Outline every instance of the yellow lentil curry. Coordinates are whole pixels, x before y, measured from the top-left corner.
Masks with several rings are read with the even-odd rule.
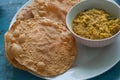
[[[120,19],[113,16],[112,16],[103,10],[97,9],[89,9],[91,10],[87,10],[83,12],[82,12],[76,16],[74,20],[73,19],[72,27],[73,31],[78,35],[82,37],[95,40],[98,39],[102,39],[110,37],[118,32],[120,28]]]

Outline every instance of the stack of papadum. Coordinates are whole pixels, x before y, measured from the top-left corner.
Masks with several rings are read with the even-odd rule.
[[[9,62],[15,67],[23,70],[28,71],[41,76],[54,76],[60,74],[64,72],[70,68],[74,62],[77,54],[77,48],[75,40],[71,34],[66,27],[65,20],[66,15],[69,9],[75,4],[79,2],[79,0],[34,0],[32,4],[24,8],[17,16],[16,20],[5,35],[5,45],[6,55],[8,59]]]

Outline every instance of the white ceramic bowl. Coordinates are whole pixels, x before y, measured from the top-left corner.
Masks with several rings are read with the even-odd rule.
[[[72,29],[72,25],[71,25],[73,20],[76,16],[77,14],[85,10],[95,8],[102,9],[111,14],[112,15],[116,16],[116,17],[120,18],[120,6],[116,3],[114,1],[108,0],[84,0],[82,1],[71,8],[66,17],[66,23],[68,28],[74,36],[78,42],[79,42],[84,45],[91,47],[101,47],[106,46],[113,42],[117,37],[119,35],[120,31],[118,32],[114,35],[108,38],[99,40],[92,40],[81,37],[74,33]]]

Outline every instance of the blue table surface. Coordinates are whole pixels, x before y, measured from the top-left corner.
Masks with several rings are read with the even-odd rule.
[[[0,0],[0,80],[45,80],[40,78],[39,78],[25,71],[20,70],[15,68],[11,65],[9,63],[6,58],[4,48],[4,34],[8,29],[10,23],[13,17],[16,12],[24,3],[28,1],[29,0]],[[89,80],[120,80],[120,62],[116,64],[113,68],[102,74]],[[120,0],[117,0],[118,3],[120,3]]]

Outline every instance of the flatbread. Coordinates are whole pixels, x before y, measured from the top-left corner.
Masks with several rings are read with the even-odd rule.
[[[67,12],[69,11],[71,7],[80,1],[81,0],[34,0],[33,4],[32,4],[28,6],[24,8],[26,9],[24,9],[18,14],[17,19],[18,20],[24,20],[32,18],[41,17],[45,17],[56,22],[63,22],[65,24],[66,21],[65,20]]]
[[[7,33],[6,32],[5,39],[5,46],[7,54],[11,54],[14,58],[20,65],[17,65],[15,66],[19,68],[19,66],[22,65],[30,71],[39,75],[44,76],[54,76],[60,74],[64,72],[70,68],[74,62],[76,58],[77,52],[77,47],[75,41],[75,40],[69,31],[67,30],[66,25],[65,25],[61,23],[55,22],[49,19],[45,18],[33,18],[22,21],[16,21]],[[11,61],[10,59],[9,61]]]

